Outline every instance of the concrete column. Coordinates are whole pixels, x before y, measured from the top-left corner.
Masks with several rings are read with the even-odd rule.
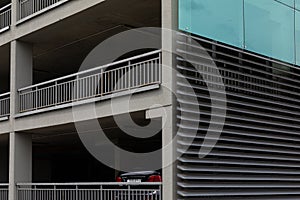
[[[28,86],[32,84],[33,74],[33,64],[32,45],[30,44],[19,41],[14,41],[12,42],[11,43],[11,74],[10,78],[11,82],[11,101],[12,103],[10,109],[11,107],[11,116],[14,116],[14,114],[18,113],[19,108],[18,95],[18,89]]]
[[[11,17],[12,17],[11,19],[12,27],[10,28],[14,29],[18,19],[19,4],[19,0],[14,0],[12,1],[11,12]]]
[[[146,118],[148,119],[161,118],[164,123],[162,129],[162,145],[164,148],[162,152],[162,164],[163,170],[162,168],[163,190],[163,199],[171,200],[176,199],[176,192],[175,188],[176,182],[175,170],[176,166],[176,142],[172,142],[173,138],[173,134],[175,131],[174,115],[175,117],[173,106],[169,106],[147,110],[146,114]]]
[[[14,119],[15,114],[19,111],[18,89],[32,84],[32,67],[33,63],[32,50],[32,45],[18,41],[12,41],[11,44],[11,84],[10,82],[11,88],[11,101],[10,110],[11,114],[10,121],[11,131],[9,141],[10,146],[9,147],[9,200],[16,200],[16,183],[21,182],[32,182],[32,136],[30,135],[19,133],[14,132],[15,118]]]
[[[164,107],[166,116],[163,116],[163,121],[166,120],[166,123],[162,131],[162,141],[164,147],[172,141],[173,137],[176,133],[176,98],[175,100],[173,94],[176,90],[176,75],[175,70],[170,70],[176,68],[176,62],[173,55],[176,43],[173,36],[173,32],[178,30],[178,0],[162,0],[162,26],[163,30],[162,39],[162,62],[163,66],[162,75],[163,85],[168,88],[169,94],[166,95],[169,99],[171,103],[171,107]],[[162,160],[164,166],[162,171],[163,179],[163,199],[171,200],[176,199],[176,162],[171,165],[167,165],[167,163],[170,163],[170,159],[176,160],[176,147],[174,143],[173,149],[168,151],[168,150],[163,151]]]
[[[25,134],[12,132],[11,134],[10,132],[10,146],[9,151],[10,149],[9,170],[10,168],[9,177],[9,200],[16,200],[16,193],[17,195],[16,187],[16,183],[28,183],[32,182],[32,136],[28,134]]]

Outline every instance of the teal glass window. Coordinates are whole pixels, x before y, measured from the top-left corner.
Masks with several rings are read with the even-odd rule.
[[[296,63],[299,67],[300,65],[300,11],[296,11]]]
[[[282,3],[294,8],[294,6],[295,0],[278,0],[276,1],[282,2]],[[276,0],[274,0],[274,1],[275,1]]]
[[[300,0],[295,0],[295,8],[299,10],[300,10]]]
[[[179,10],[179,14],[178,12],[179,18],[179,29],[181,30],[190,31],[191,23],[191,0],[179,0],[179,5],[178,3]]]
[[[232,45],[240,47],[244,47],[243,28],[243,0],[201,0],[179,0],[179,26],[180,30],[183,30],[212,39],[226,43]]]
[[[218,41],[238,47],[276,59],[294,64],[300,65],[300,6],[300,0],[212,0],[179,0],[179,29],[188,32]],[[296,10],[292,8],[295,6]]]
[[[294,35],[295,31],[295,26],[294,9],[293,9],[275,1],[265,0],[245,0],[245,49],[252,51],[275,58],[291,63],[295,63],[295,39]]]

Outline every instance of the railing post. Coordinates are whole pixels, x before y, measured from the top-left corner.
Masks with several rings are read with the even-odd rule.
[[[162,65],[161,52],[159,54],[158,67],[159,79],[159,83],[163,82],[162,81],[162,74],[161,69],[162,71]]]
[[[35,101],[36,99],[35,106],[36,111],[38,108],[38,87],[36,87],[35,90]]]
[[[54,185],[54,193],[53,200],[56,200],[56,185]]]
[[[103,186],[101,184],[100,189],[100,200],[103,200]]]
[[[36,4],[35,0],[32,0],[33,4],[32,2],[32,13],[31,14],[35,13],[36,5]]]
[[[75,196],[76,200],[78,200],[78,185],[76,185],[76,198]]]
[[[55,96],[54,101],[55,99],[55,105],[59,104],[58,103],[58,90],[57,85],[58,85],[56,80],[55,84],[54,88],[55,86]]]
[[[34,185],[33,192],[33,200],[37,200],[37,194],[36,189],[36,185]]]
[[[77,74],[76,79],[76,98],[73,100],[79,100],[79,91],[80,93],[79,89],[80,91],[79,86],[79,77]]]
[[[104,82],[105,84],[104,77],[104,69],[101,69],[101,75],[100,80],[101,78],[101,82],[100,87],[101,85],[100,92],[100,96],[102,96],[104,92]]]
[[[18,97],[16,101],[16,103],[18,108],[17,112],[21,112],[22,108],[22,97],[21,92],[17,92],[17,97]]]
[[[16,20],[18,20],[22,18],[22,0],[17,0],[17,2],[18,6],[17,6],[19,10],[17,11],[17,15],[16,18],[17,16]]]
[[[129,72],[128,81],[128,89],[132,88],[131,87],[131,61],[128,61],[128,68],[129,66],[128,74]]]
[[[128,186],[128,200],[132,199],[131,198],[131,190],[130,192],[131,188],[129,184]]]

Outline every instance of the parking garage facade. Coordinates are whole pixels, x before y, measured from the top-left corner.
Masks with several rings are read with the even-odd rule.
[[[195,34],[186,27],[174,34],[164,29],[178,30],[178,1],[168,0],[130,1],[110,0],[69,1],[65,0],[19,0],[0,2],[0,200],[101,200],[125,199],[129,200],[196,199],[299,199],[298,122],[298,81],[299,71],[296,65],[254,53]],[[149,171],[156,170],[162,178],[142,182],[140,178],[127,182],[120,183],[120,174],[127,172]],[[158,152],[153,159],[145,156],[134,162],[126,157],[120,149],[135,155],[146,155],[150,152]],[[134,50],[126,52],[121,50],[126,44],[135,46]],[[224,120],[216,111],[221,111],[226,103],[226,115]],[[134,33],[134,41],[127,40],[125,32]],[[210,149],[202,159],[201,148]],[[222,93],[225,99],[211,96],[215,93]],[[115,43],[104,43],[117,35]],[[102,51],[96,51],[99,44],[104,44]],[[214,66],[218,69],[219,76],[215,75]],[[103,140],[98,140],[101,133]],[[218,89],[212,92],[213,86]]]

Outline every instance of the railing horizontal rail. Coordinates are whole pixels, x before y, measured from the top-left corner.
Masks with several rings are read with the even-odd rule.
[[[9,4],[1,8],[0,9],[0,30],[2,30],[2,29],[10,27],[11,23],[11,4]]]
[[[6,10],[10,8],[11,8],[11,4],[12,6],[11,2],[10,4],[8,4],[0,8],[0,12],[4,10]]]
[[[129,58],[80,72],[45,82],[19,89],[20,112],[25,112],[44,108],[64,104],[86,99],[103,96],[118,92],[132,90],[136,88],[161,83],[161,50],[157,50],[151,52]]]
[[[162,191],[162,183],[119,183],[113,182],[115,183],[64,183],[66,184],[58,183],[60,184],[52,183],[41,183],[37,184],[29,183],[21,183],[17,184],[17,200],[39,200],[43,199],[50,200],[62,199],[67,200],[87,200],[85,199],[94,200],[117,200],[121,199],[126,200],[162,200],[161,190]]]
[[[162,185],[162,183],[160,182],[138,182],[140,183],[132,182],[88,182],[86,183],[82,182],[78,182],[76,183],[17,183],[16,185],[21,187],[30,186],[94,186],[101,185],[105,186],[105,185],[109,186],[112,185],[116,185],[121,186],[119,185],[131,186],[135,185],[142,186],[155,186]]]
[[[4,94],[0,94],[0,117],[6,117],[10,115],[10,93],[6,93]],[[1,187],[1,183],[0,185]]]
[[[0,98],[3,97],[11,95],[10,94],[10,92],[6,93],[0,94]]]

